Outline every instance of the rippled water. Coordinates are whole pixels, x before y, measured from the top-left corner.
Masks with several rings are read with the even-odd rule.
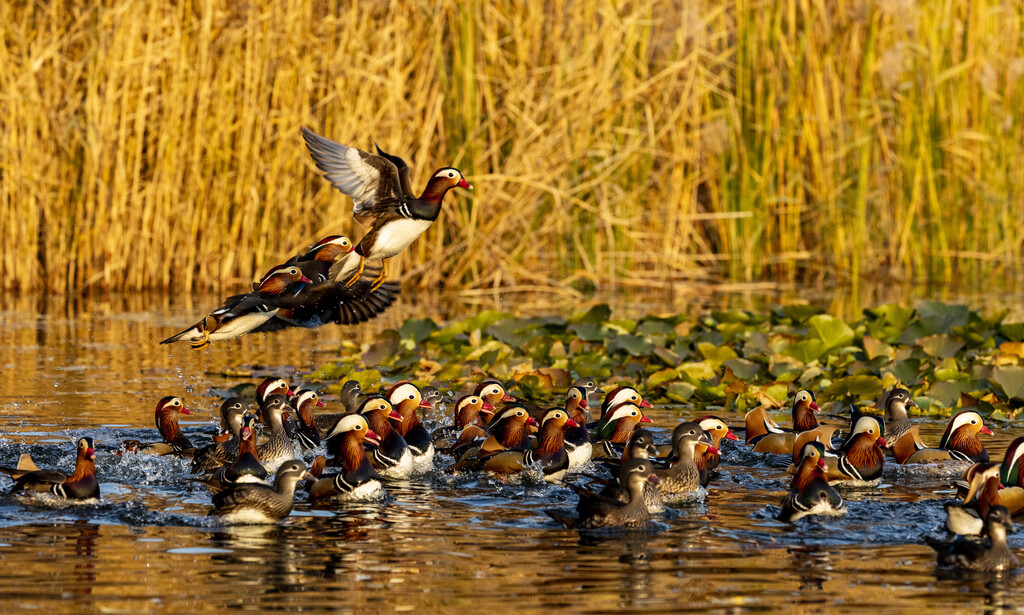
[[[215,345],[202,354],[154,343],[199,314],[202,305],[127,301],[34,312],[34,304],[7,306],[0,319],[5,334],[0,352],[0,465],[13,465],[21,452],[31,452],[43,466],[71,468],[73,439],[92,434],[99,447],[97,466],[104,498],[100,504],[54,507],[0,495],[0,564],[7,580],[0,587],[0,613],[32,609],[53,613],[110,612],[203,612],[239,608],[254,610],[475,612],[480,611],[652,612],[665,610],[843,612],[872,607],[884,612],[1014,610],[1024,602],[1017,574],[1000,577],[958,575],[936,570],[933,552],[920,539],[943,524],[942,502],[952,494],[947,479],[933,471],[888,467],[881,488],[847,493],[850,513],[844,518],[783,524],[773,520],[788,482],[782,458],[763,458],[729,442],[724,448],[723,466],[705,502],[676,508],[648,531],[580,532],[561,529],[542,513],[544,508],[573,507],[576,497],[565,486],[549,486],[533,477],[510,484],[479,476],[451,476],[440,472],[425,479],[391,484],[384,502],[315,507],[299,502],[291,518],[277,526],[223,528],[206,520],[210,499],[205,487],[184,481],[185,463],[172,457],[113,456],[121,438],[154,439],[153,410],[159,396],[179,393],[200,412],[182,425],[192,434],[210,429],[224,386],[271,373],[292,377],[326,360],[342,342],[368,340],[374,331],[331,328],[249,338]],[[658,407],[650,415],[665,430],[699,410],[689,407]],[[1016,433],[995,424],[996,436],[984,441],[997,459]],[[394,326],[407,316],[424,314],[405,303],[380,324]],[[925,425],[925,441],[936,443],[944,425]],[[740,416],[719,411],[733,427],[740,426]],[[1024,549],[1024,534],[1011,537],[1011,546]]]

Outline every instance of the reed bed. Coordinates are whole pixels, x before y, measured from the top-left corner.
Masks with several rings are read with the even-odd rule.
[[[418,186],[439,166],[454,164],[476,185],[475,192],[449,195],[439,222],[394,263],[411,288],[670,287],[682,281],[813,283],[825,278],[1017,282],[1024,239],[1017,226],[1024,215],[1024,8],[1009,0],[895,0],[569,1],[327,2],[310,0],[142,2],[135,0],[57,0],[0,3],[0,278],[3,288],[81,293],[90,289],[235,289],[326,233],[360,234],[344,199],[318,177],[297,131],[302,124],[344,143],[370,148],[374,142],[409,159]]]

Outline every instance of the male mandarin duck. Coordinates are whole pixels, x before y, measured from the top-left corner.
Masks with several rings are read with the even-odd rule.
[[[95,451],[94,442],[91,437],[82,437],[77,442],[76,461],[74,471],[70,476],[55,470],[40,470],[28,454],[22,455],[16,468],[0,467],[1,471],[11,476],[16,481],[9,493],[14,494],[21,493],[50,494],[62,499],[81,500],[100,498],[100,491],[95,472]]]
[[[841,496],[828,482],[824,457],[825,452],[824,445],[819,442],[810,442],[805,445],[799,465],[788,492],[783,499],[778,519],[784,522],[793,522],[805,516],[812,515],[839,516],[846,513],[846,506]]]
[[[412,454],[415,468],[414,473],[421,474],[433,468],[434,446],[429,433],[419,420],[418,410],[422,408],[428,409],[433,408],[431,404],[423,399],[420,390],[410,382],[400,382],[392,387],[387,393],[387,398],[396,412],[401,416],[401,420],[396,422],[395,428],[406,442]]]
[[[652,406],[649,402],[645,401],[637,390],[632,387],[626,386],[619,386],[608,392],[600,408],[600,413],[597,426],[588,425],[588,428],[595,428],[599,429],[604,422],[606,415],[614,408],[624,403],[631,403],[641,408],[651,408]]]
[[[368,397],[360,406],[358,414],[364,417],[369,427],[378,437],[380,441],[370,455],[371,462],[381,476],[401,480],[411,478],[415,468],[413,454],[403,437],[392,425],[391,420],[402,421],[402,417],[392,406],[388,400],[382,397]]]
[[[252,286],[254,291],[228,298],[222,306],[191,327],[162,341],[162,345],[178,341],[189,341],[193,348],[201,348],[214,341],[234,338],[247,333],[273,331],[289,327],[316,327],[329,323],[348,325],[364,322],[375,317],[394,303],[399,293],[398,284],[387,284],[377,288],[372,281],[362,279],[348,287],[329,278],[329,270],[336,264],[340,265],[351,252],[348,238],[334,236],[323,239],[309,251],[291,258],[288,263],[273,268]]]
[[[191,411],[186,407],[181,398],[174,396],[166,396],[158,401],[155,412],[155,424],[162,438],[161,442],[145,444],[135,440],[124,440],[118,452],[119,456],[125,451],[153,455],[164,455],[174,453],[185,453],[190,456],[195,452],[192,441],[179,429],[179,418],[180,414],[190,415]]]
[[[1007,571],[1020,567],[1020,562],[1007,544],[1007,531],[1012,528],[1012,520],[1009,512],[1004,506],[996,505],[991,507],[986,516],[982,535],[988,539],[985,543],[958,535],[952,542],[941,541],[926,537],[926,542],[936,550],[939,565],[979,571]]]
[[[477,470],[483,467],[482,463],[489,457],[507,450],[524,451],[529,448],[530,442],[529,426],[538,426],[536,420],[531,417],[525,407],[520,404],[516,403],[509,405],[496,414],[489,427],[489,436],[478,446],[469,448],[452,467],[453,471],[470,470]]]
[[[271,395],[282,395],[288,397],[295,396],[287,381],[282,378],[272,376],[268,376],[263,379],[257,387],[255,393],[255,397],[257,404],[263,404]]]
[[[379,436],[371,430],[363,415],[351,414],[340,417],[326,436],[328,452],[333,458],[329,465],[340,468],[338,472],[320,476],[309,489],[309,498],[311,502],[330,498],[345,500],[362,500],[374,498],[381,493],[382,487],[377,474],[365,452],[364,441],[377,446],[381,442]]]
[[[568,486],[580,496],[575,516],[565,514],[562,510],[544,510],[545,514],[566,527],[572,529],[593,529],[623,527],[637,527],[645,525],[650,521],[650,514],[643,497],[645,485],[650,482],[656,485],[660,482],[649,460],[634,459],[623,465],[620,477],[620,483],[624,488],[628,496],[628,502],[624,503],[573,484]]]
[[[575,469],[583,466],[591,459],[593,448],[586,425],[588,417],[584,411],[588,409],[587,388],[575,385],[568,388],[564,409],[567,415],[575,425],[570,425],[565,431],[565,446],[569,456],[570,467]]]
[[[821,430],[826,449],[831,449],[830,438],[835,429],[834,427],[820,425],[813,414],[820,412],[813,393],[808,390],[799,390],[796,395],[792,409],[794,431],[789,431],[781,428],[769,417],[765,408],[760,406],[747,413],[745,417],[746,429],[746,442],[754,451],[788,455],[792,453],[795,444],[796,434],[813,430]]]
[[[495,413],[491,418],[492,422],[496,420],[500,411],[504,409],[506,404],[516,403],[516,399],[512,396],[508,394],[504,386],[499,382],[495,380],[489,379],[478,384],[474,389],[473,394],[480,397],[495,409]]]
[[[443,198],[450,189],[457,187],[472,189],[459,170],[447,166],[435,171],[420,197],[414,199],[409,193],[408,166],[398,157],[385,154],[378,149],[377,155],[331,141],[303,127],[302,134],[315,163],[332,186],[353,199],[353,213],[358,220],[373,219],[370,229],[354,249],[353,255],[334,266],[330,272],[331,278],[350,286],[361,277],[366,261],[381,261],[381,271],[370,290],[376,290],[388,276],[388,259],[398,254],[426,231],[439,215]]]
[[[991,435],[991,430],[984,426],[981,416],[976,411],[961,411],[951,419],[942,438],[939,448],[929,448],[921,440],[918,426],[913,426],[908,430],[895,442],[890,442],[890,447],[898,464],[925,464],[951,460],[984,462],[988,460],[988,454],[978,438],[979,433]]]
[[[906,433],[911,429],[912,425],[906,407],[917,407],[908,390],[901,388],[894,388],[888,392],[884,399],[884,407],[887,436],[886,440],[890,447]]]
[[[181,432],[178,421],[181,414],[190,415],[191,411],[186,407],[184,402],[181,398],[174,396],[167,396],[158,401],[155,413],[156,426],[164,441],[172,447],[175,452],[180,452],[184,450],[194,448],[190,439]]]
[[[295,457],[295,444],[287,434],[284,423],[288,418],[290,410],[286,397],[281,395],[271,395],[262,407],[263,419],[270,428],[269,438],[262,444],[258,446],[259,458],[268,472],[274,472],[282,462]]]
[[[564,429],[577,426],[576,422],[569,418],[564,410],[555,408],[545,412],[540,421],[540,435],[539,446],[522,451],[507,450],[491,455],[484,460],[483,469],[489,473],[502,475],[519,473],[538,463],[546,481],[550,483],[560,482],[569,468],[569,456],[565,448]]]
[[[303,479],[314,479],[301,460],[293,459],[281,463],[275,475],[273,487],[261,484],[247,483],[236,485],[213,496],[213,508],[208,515],[218,517],[225,522],[236,524],[254,524],[275,523],[289,515],[293,507],[295,486]]]
[[[237,458],[229,464],[218,468],[211,474],[190,480],[206,484],[215,494],[242,483],[261,483],[267,479],[268,473],[259,459],[254,426],[256,418],[253,414],[245,413],[242,419],[242,425],[239,431],[239,440]]]
[[[627,443],[635,427],[641,423],[652,423],[651,419],[643,415],[641,407],[632,402],[623,402],[607,412],[597,431],[597,440],[594,444],[593,451],[593,457],[619,457],[623,446]]]
[[[981,462],[988,462],[988,453],[978,438],[978,434],[993,435],[992,431],[983,424],[983,419],[978,412],[971,410],[963,410],[951,418],[949,423],[940,442],[940,448],[948,450],[953,458],[966,461]]]
[[[303,275],[298,266],[283,266],[272,270],[265,275],[253,292],[228,298],[221,307],[214,311],[192,326],[160,342],[162,345],[180,341],[188,341],[194,349],[203,348],[211,342],[237,337],[254,330],[272,318],[279,307],[277,302],[289,296],[293,296],[312,281]]]
[[[884,434],[885,425],[882,421],[872,416],[861,415],[855,423],[848,438],[840,447],[838,456],[824,456],[826,474],[830,484],[855,487],[866,486],[876,486],[880,481],[885,457],[882,450],[886,445]],[[813,441],[814,431],[798,435],[797,445],[801,447]],[[794,464],[790,466],[789,473],[795,474],[798,470],[799,459],[794,459]]]
[[[660,482],[658,487],[665,501],[673,501],[687,498],[698,492],[702,486],[700,472],[695,459],[706,450],[717,452],[709,437],[697,423],[688,421],[679,424],[674,428],[672,436],[673,450],[673,460],[667,470],[655,470]]]
[[[1000,467],[1000,475],[1001,483],[1006,487],[1020,487],[1024,488],[1024,473],[1021,472],[1020,466],[1024,457],[1024,437],[1017,437],[1008,446]]]
[[[962,502],[948,502],[943,505],[947,515],[946,527],[955,534],[968,535],[977,535],[982,533],[984,526],[984,520],[992,506],[1005,506],[1012,516],[1024,509],[1024,488],[1013,486],[1003,488],[1000,482],[1001,475],[999,465],[987,463],[978,463],[965,470],[961,481],[957,481],[958,493],[961,487],[966,486],[966,491],[957,494],[962,496]]]
[[[316,391],[309,389],[301,389],[295,393],[294,407],[296,411],[298,422],[296,435],[303,449],[311,449],[321,445],[321,437],[316,422],[314,407],[327,407]]]
[[[483,442],[489,435],[486,429],[490,417],[494,415],[494,407],[487,403],[479,396],[470,394],[461,396],[456,402],[453,415],[455,424],[435,430],[432,435],[435,447],[459,457],[459,449],[475,442]]]

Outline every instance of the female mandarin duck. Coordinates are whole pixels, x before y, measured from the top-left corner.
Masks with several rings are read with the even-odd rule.
[[[190,472],[194,474],[214,471],[218,468],[235,460],[238,455],[240,440],[240,432],[244,416],[247,412],[246,405],[240,398],[232,397],[224,401],[220,407],[221,427],[221,433],[215,438],[214,443],[198,450],[193,454]],[[219,436],[225,432],[229,434],[229,439],[225,440]]]
[[[483,470],[498,475],[519,473],[538,463],[544,475],[545,481],[549,483],[560,482],[569,468],[569,456],[566,450],[564,437],[565,429],[577,426],[576,422],[569,418],[564,410],[556,408],[544,413],[540,422],[540,439],[538,448],[521,451],[503,451],[489,457],[484,461]]]
[[[381,493],[382,487],[377,474],[365,453],[364,442],[376,445],[380,445],[380,438],[369,426],[364,417],[358,414],[351,414],[340,417],[326,436],[328,451],[333,457],[332,465],[341,468],[338,472],[321,476],[316,481],[309,489],[309,498],[311,502],[330,498],[345,500],[362,500],[374,498]]]
[[[991,508],[985,518],[983,536],[988,538],[987,543],[958,536],[951,542],[943,542],[926,537],[926,541],[937,551],[938,565],[981,571],[1005,571],[1020,568],[1020,562],[1009,547],[1006,538],[1008,529],[1012,529],[1012,520],[1009,512],[1004,506],[996,505]]]
[[[891,446],[913,427],[907,411],[907,407],[917,407],[908,390],[901,388],[895,388],[888,392],[884,399],[885,422],[887,433],[887,442]]]
[[[790,455],[793,450],[797,434],[808,431],[816,430],[820,431],[827,450],[831,448],[830,439],[836,428],[819,424],[814,414],[821,411],[816,403],[813,393],[808,390],[799,390],[796,395],[792,409],[794,431],[788,431],[778,426],[768,415],[763,405],[753,409],[745,415],[746,431],[746,442],[756,452],[764,452]]]
[[[410,382],[401,382],[391,387],[386,396],[394,409],[402,418],[395,423],[395,428],[407,443],[412,454],[415,468],[414,473],[419,474],[425,473],[433,467],[434,446],[427,429],[419,422],[418,409],[431,409],[432,405],[423,399],[420,390]]]
[[[282,462],[295,457],[295,444],[287,434],[284,423],[288,418],[290,407],[285,396],[279,395],[271,395],[262,407],[263,417],[271,431],[269,438],[262,444],[258,446],[258,452],[259,458],[268,472],[274,472]]]
[[[402,421],[402,417],[392,406],[388,400],[382,397],[370,397],[363,402],[359,410],[358,414],[364,417],[369,427],[378,437],[381,442],[372,450],[371,462],[381,476],[401,480],[410,478],[414,471],[414,461],[412,452],[405,440],[393,426],[390,420]]]
[[[368,232],[357,245],[352,256],[331,267],[330,277],[351,286],[362,276],[366,261],[381,260],[381,271],[370,290],[376,290],[388,276],[388,260],[402,251],[429,228],[439,215],[443,198],[450,189],[457,187],[472,189],[459,170],[449,167],[436,170],[419,198],[412,198],[407,165],[398,157],[388,155],[378,149],[378,155],[340,144],[318,135],[303,127],[302,134],[315,163],[332,186],[353,199],[353,213],[358,220],[373,219]]]
[[[289,515],[293,507],[295,486],[303,479],[314,479],[302,461],[295,459],[282,463],[276,473],[273,487],[261,484],[249,483],[237,485],[213,496],[213,508],[208,515],[219,517],[227,523],[246,524],[275,523]]]
[[[643,496],[645,483],[659,484],[659,478],[654,473],[650,460],[634,459],[623,465],[620,480],[628,496],[628,502],[624,503],[570,483],[569,487],[580,496],[575,516],[567,515],[561,510],[544,510],[545,514],[566,527],[578,529],[594,529],[620,527],[635,527],[646,525],[651,519]]]
[[[717,452],[708,435],[694,422],[683,422],[676,426],[672,436],[674,459],[667,470],[655,470],[660,482],[658,488],[666,502],[686,499],[699,491],[701,487],[701,478],[696,459],[706,450]]]
[[[991,430],[984,426],[981,415],[974,411],[967,410],[959,413],[950,420],[940,443],[940,447],[936,449],[927,447],[921,440],[918,426],[913,426],[895,442],[890,442],[891,449],[898,463],[903,464],[924,464],[950,460],[983,462],[988,460],[988,454],[978,437],[978,433],[992,435]]]
[[[847,513],[845,503],[839,494],[828,482],[824,457],[825,449],[821,442],[809,442],[804,448],[799,466],[791,483],[790,490],[783,499],[778,519],[784,522],[793,522],[805,516],[812,515],[839,516]]]
[[[600,481],[607,485],[600,493],[605,496],[616,499],[622,502],[628,502],[629,497],[627,492],[623,487],[623,477],[622,469],[628,462],[634,459],[649,460],[651,455],[657,453],[657,447],[655,447],[653,434],[646,429],[636,428],[633,432],[623,452],[621,460],[602,460],[601,464],[613,473],[613,478],[607,481]],[[658,489],[653,482],[647,482],[644,487],[643,498],[650,514],[658,514],[665,510],[664,499]]]
[[[207,485],[215,494],[239,484],[246,483],[261,483],[267,479],[268,473],[259,459],[254,426],[256,418],[253,414],[245,413],[243,417],[239,435],[239,441],[237,458],[232,463],[219,467],[211,474],[201,477],[190,479]]]
[[[62,499],[81,500],[100,498],[100,491],[95,472],[95,452],[94,441],[90,436],[78,439],[75,468],[70,476],[56,470],[40,470],[28,454],[21,456],[17,468],[0,468],[0,470],[13,478],[15,483],[9,493],[14,494],[21,493],[50,494]]]

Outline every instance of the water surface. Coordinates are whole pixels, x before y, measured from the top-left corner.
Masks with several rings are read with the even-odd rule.
[[[277,526],[224,528],[206,520],[210,497],[205,488],[185,481],[186,463],[173,457],[114,456],[121,438],[155,439],[153,412],[157,398],[181,394],[198,413],[183,423],[188,433],[202,433],[212,424],[224,387],[272,373],[293,378],[329,359],[341,344],[369,341],[378,328],[333,328],[249,337],[196,353],[183,346],[157,346],[155,342],[199,317],[210,301],[183,302],[132,297],[67,306],[33,299],[7,300],[0,315],[5,335],[0,345],[0,464],[12,466],[20,452],[31,452],[43,466],[71,468],[74,438],[90,434],[98,440],[97,466],[104,497],[99,504],[55,507],[0,495],[0,564],[8,581],[0,586],[0,611],[45,610],[51,613],[112,612],[218,612],[232,607],[253,610],[478,612],[482,606],[500,612],[648,612],[664,610],[842,612],[872,607],[886,612],[1012,610],[1024,602],[1017,574],[1000,577],[958,575],[936,570],[933,551],[921,542],[924,534],[938,531],[951,490],[943,473],[888,468],[881,488],[847,493],[850,513],[842,519],[781,524],[773,519],[788,482],[781,459],[764,459],[730,443],[725,446],[723,466],[705,502],[679,507],[649,531],[577,532],[557,527],[542,510],[573,507],[576,496],[565,486],[547,486],[533,476],[509,484],[481,476],[452,476],[439,472],[419,480],[391,484],[384,502],[315,507],[299,502],[291,518]],[[375,326],[396,326],[408,316],[444,318],[453,304],[405,301]],[[705,409],[659,406],[650,414],[663,430]],[[985,443],[997,459],[1016,433],[995,424],[996,435]],[[925,441],[936,445],[944,425],[926,424]],[[520,301],[485,306],[519,312],[531,308]],[[615,309],[637,316],[651,305],[625,304]],[[741,426],[738,414],[717,410],[732,426]],[[1012,536],[1011,545],[1024,548],[1024,536]],[[670,301],[662,309],[683,309]]]

